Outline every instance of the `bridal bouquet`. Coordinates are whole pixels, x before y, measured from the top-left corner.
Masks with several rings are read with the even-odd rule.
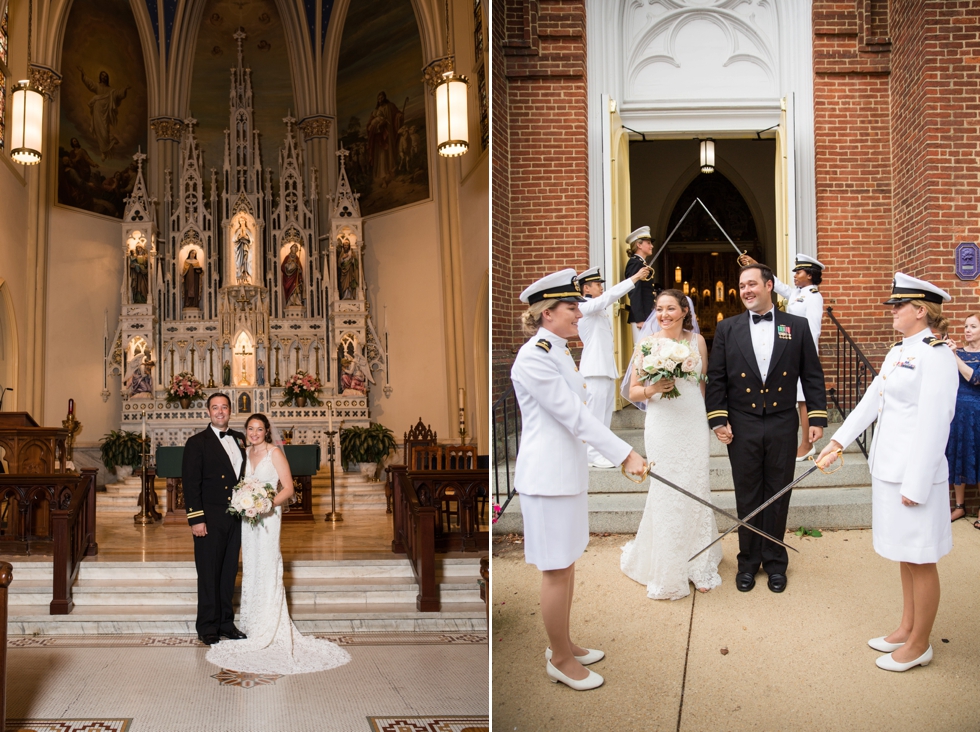
[[[697,383],[706,379],[700,371],[698,354],[691,349],[689,343],[666,338],[660,338],[651,336],[642,340],[638,347],[640,357],[637,372],[639,381],[644,384],[656,383],[662,379],[669,379],[673,380],[684,379]],[[661,394],[663,399],[670,399],[682,396],[676,386],[670,392]]]
[[[273,510],[273,499],[276,493],[272,485],[253,478],[245,478],[238,483],[233,490],[230,504],[227,511],[252,525],[261,524],[264,516]]]

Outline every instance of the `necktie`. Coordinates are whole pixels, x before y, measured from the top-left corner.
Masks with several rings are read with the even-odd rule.
[[[219,439],[223,439],[224,437],[230,433],[230,431],[219,431]]]
[[[773,315],[772,310],[764,315],[758,315],[754,314],[752,315],[753,323],[756,324],[764,320],[769,321],[773,321]]]

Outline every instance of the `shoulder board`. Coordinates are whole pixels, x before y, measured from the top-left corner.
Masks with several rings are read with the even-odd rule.
[[[946,344],[946,340],[932,337],[925,337],[923,340],[926,344],[933,347]]]
[[[549,353],[552,347],[551,343],[545,339],[541,339],[536,343],[536,347],[537,347],[543,350],[547,353]]]
[[[810,286],[810,291],[814,293],[818,293],[819,291],[818,287],[816,286]]]
[[[904,341],[900,340],[892,344],[892,348],[898,347],[902,345]]]

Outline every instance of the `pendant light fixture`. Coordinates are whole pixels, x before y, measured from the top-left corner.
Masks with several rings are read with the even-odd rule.
[[[449,1],[447,0],[446,9],[447,36],[446,38],[447,56],[432,62],[423,71],[425,80],[432,87],[436,103],[437,131],[436,129],[437,149],[439,154],[445,157],[455,157],[464,154],[469,149],[468,134],[468,78],[455,73]]]
[[[700,141],[700,155],[701,173],[708,174],[713,173],[715,169],[715,147],[713,139],[710,138]]]
[[[11,94],[11,158],[16,162],[26,165],[35,165],[41,161],[43,109],[43,94],[28,80],[21,80],[13,88]],[[29,0],[27,60],[28,76],[31,68],[32,15],[33,1]]]

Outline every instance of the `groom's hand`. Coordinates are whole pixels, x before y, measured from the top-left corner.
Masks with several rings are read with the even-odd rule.
[[[199,537],[203,537],[207,535],[206,523],[202,522],[203,523],[193,524],[191,527],[193,535]]]
[[[809,442],[814,445],[818,440],[822,438],[823,434],[823,428],[816,426],[809,426]]]
[[[718,440],[724,444],[729,444],[732,442],[733,436],[731,428],[729,424],[727,424],[714,428],[713,430]]]

